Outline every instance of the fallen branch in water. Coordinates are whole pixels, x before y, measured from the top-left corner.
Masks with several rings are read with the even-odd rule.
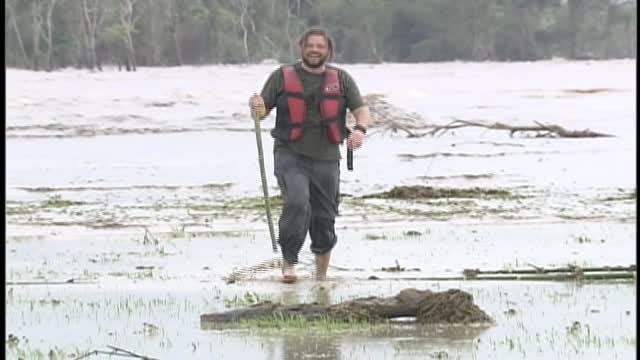
[[[636,271],[636,265],[624,266],[587,267],[583,268],[575,265],[570,265],[566,267],[545,269],[541,267],[530,264],[535,269],[519,269],[513,270],[509,269],[499,270],[490,270],[468,269],[463,270],[463,274],[467,277],[470,278],[485,274],[536,274],[559,273],[577,273],[575,274],[591,272],[632,272]]]
[[[511,136],[518,132],[524,133],[529,132],[535,132],[535,137],[552,138],[580,138],[603,137],[613,137],[613,135],[586,130],[569,130],[554,124],[545,124],[535,121],[533,126],[514,126],[498,122],[492,123],[480,120],[467,120],[456,118],[450,123],[445,125],[428,124],[426,120],[419,114],[414,112],[410,113],[388,102],[383,94],[367,94],[363,98],[369,109],[372,121],[372,134],[377,131],[383,134],[403,132],[408,138],[441,135],[451,130],[467,127],[480,127],[493,130],[508,130]],[[595,89],[593,90],[571,90],[575,92],[594,92],[610,89]],[[348,123],[353,123],[354,118],[350,115]]]
[[[500,275],[483,275],[469,278],[463,276],[441,277],[385,277],[371,276],[366,280],[382,280],[405,281],[495,281],[567,281],[574,280],[578,281],[589,280],[628,280],[637,278],[636,272],[627,273],[621,272],[614,272],[610,273],[599,273],[577,274],[569,273],[547,274],[516,274],[510,275],[506,274]],[[364,279],[355,279],[359,281]]]
[[[383,94],[369,94],[362,97],[367,106],[368,106],[371,118],[371,134],[378,132],[384,134],[388,132],[396,133],[401,131],[407,134],[407,137],[418,137],[425,136],[417,131],[423,129],[430,128],[424,118],[415,112],[411,113],[388,102]],[[347,121],[350,125],[355,121],[352,115],[349,112]]]
[[[82,355],[75,359],[76,360],[82,359],[94,355],[104,354],[104,355],[125,357],[136,358],[146,360],[159,360],[161,359],[149,357],[145,355],[140,355],[125,349],[113,346],[107,345],[108,348],[112,349],[111,351],[99,350],[94,350]]]
[[[404,277],[382,278],[374,275],[369,277],[368,280],[391,280],[414,281],[472,281],[477,280],[510,281],[514,280],[521,281],[565,281],[574,280],[578,281],[587,280],[612,280],[637,279],[637,272],[636,265],[624,266],[581,267],[574,265],[569,265],[565,267],[546,269],[532,264],[528,264],[535,269],[518,269],[490,270],[468,269],[463,270],[463,276],[439,277]]]
[[[72,278],[65,281],[31,281],[5,282],[5,286],[15,286],[36,285],[79,285],[98,284],[94,281],[77,281]]]
[[[554,138],[579,138],[602,137],[613,137],[613,135],[602,133],[592,131],[588,129],[582,130],[568,130],[558,125],[550,124],[545,124],[535,121],[536,126],[514,126],[498,122],[491,123],[480,121],[474,121],[455,118],[448,125],[436,126],[431,130],[422,135],[440,136],[451,130],[466,127],[480,127],[493,130],[509,130],[511,138],[517,132],[533,132],[537,133],[535,137]]]

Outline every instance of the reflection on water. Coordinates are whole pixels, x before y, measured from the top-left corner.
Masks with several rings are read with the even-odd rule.
[[[327,283],[323,283],[314,286],[311,291],[312,295],[313,301],[321,305],[327,306],[332,304],[332,295],[331,290],[334,285]]]
[[[272,359],[294,360],[305,359],[391,359],[396,358],[409,359],[413,358],[418,359],[441,356],[459,356],[463,358],[472,358],[477,350],[480,336],[488,328],[484,327],[452,326],[426,326],[415,324],[405,325],[392,325],[379,327],[368,330],[333,332],[321,333],[302,330],[298,333],[290,331],[285,332],[280,336],[282,347],[282,354],[271,353],[267,358]],[[273,339],[274,335],[262,335],[266,339]]]
[[[329,281],[321,282],[317,282],[313,280],[303,278],[297,283],[285,286],[271,297],[272,301],[280,303],[286,306],[294,305],[304,303],[315,303],[326,306],[331,305],[335,303],[332,290],[333,289],[338,286],[338,283]]]
[[[282,340],[282,349],[283,353],[282,360],[317,359],[342,359],[340,348],[340,339],[336,336],[311,336],[305,335],[301,336],[297,335],[285,335]]]

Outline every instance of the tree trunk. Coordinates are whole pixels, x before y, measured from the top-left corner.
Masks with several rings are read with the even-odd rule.
[[[127,70],[136,71],[135,50],[132,37],[132,33],[135,27],[135,23],[137,19],[133,14],[134,6],[137,0],[121,0],[120,7],[120,19],[122,24],[125,29],[125,34],[123,40],[126,50],[127,66]]]
[[[579,56],[579,47],[578,42],[580,31],[580,27],[583,2],[585,0],[568,0],[569,17],[570,37],[570,53],[569,58],[574,59]]]
[[[247,15],[248,5],[246,1],[241,1],[241,11],[240,20],[239,22],[243,32],[243,46],[245,58],[245,62],[248,63],[250,62],[249,50],[248,45],[248,31],[246,26],[244,22],[244,20]]]
[[[287,2],[286,11],[287,13],[285,25],[285,33],[287,41],[289,47],[290,61],[295,61],[296,57],[295,56],[293,43],[291,39],[290,28],[290,19],[291,15],[290,12],[290,8],[288,4],[288,0],[284,0]]]
[[[527,60],[528,36],[527,19],[526,8],[524,7],[520,8],[520,6],[517,11],[520,25],[520,30],[519,53],[520,60]]]
[[[32,69],[36,71],[39,70],[40,44],[40,37],[41,33],[42,19],[40,13],[41,9],[41,5],[40,0],[35,0],[31,3],[32,7],[31,9],[32,11],[32,53],[33,56]]]
[[[478,39],[478,17],[476,5],[476,1],[472,1],[469,3],[470,11],[470,21],[469,19],[470,27],[469,35],[470,37],[470,51],[466,54],[465,55],[470,57],[472,61],[477,61],[476,54],[476,47]],[[464,5],[463,10],[464,12]]]
[[[179,37],[177,29],[173,32],[174,43],[176,51],[176,55],[177,63],[178,67],[183,65],[183,61]]]
[[[369,40],[371,51],[371,52],[377,63],[381,63],[383,62],[383,58],[378,53],[375,38],[373,35],[373,32],[371,28],[371,24],[367,22],[366,27],[366,33]]]
[[[47,32],[42,34],[45,39],[47,43],[47,48],[45,60],[45,67],[47,71],[52,71],[51,64],[51,56],[53,48],[52,34],[52,30],[53,26],[52,19],[53,10],[55,6],[56,0],[50,0],[47,10],[47,14],[46,21]]]
[[[201,315],[201,328],[210,328],[220,324],[231,323],[246,320],[265,318],[292,318],[301,317],[307,320],[315,320],[328,319],[347,322],[356,321],[377,321],[402,317],[415,317],[418,323],[493,323],[493,319],[473,303],[473,296],[461,290],[453,289],[436,293],[429,290],[420,290],[409,288],[401,291],[394,296],[384,298],[374,297],[360,298],[333,305],[321,305],[317,303],[286,306],[270,302],[263,302],[246,308],[218,313],[206,314]]]
[[[131,33],[127,33],[126,43],[127,53],[128,64],[130,65],[130,70],[133,71],[137,71],[136,63],[135,58],[135,47],[134,49]]]
[[[628,40],[627,43],[627,56],[630,58],[636,58],[637,56],[637,34],[633,34],[635,33],[630,29],[632,28],[630,19],[625,22],[624,28],[625,34]],[[637,28],[636,31],[637,33]]]
[[[474,8],[474,15],[472,20],[474,37],[473,48],[473,59],[477,61],[483,61],[490,59],[494,56],[493,35],[495,25],[493,21],[495,15],[493,13],[492,8],[492,2],[483,0],[477,2],[477,4]]]
[[[87,46],[89,65],[91,69],[98,67],[97,53],[96,48],[98,32],[102,22],[101,0],[94,1],[91,6],[87,6],[87,0],[82,0],[82,7],[86,32],[87,34]]]
[[[264,35],[264,38],[265,42],[269,44],[269,51],[268,51],[274,59],[279,59],[280,54],[279,49],[273,41],[266,35]]]
[[[607,10],[605,27],[604,34],[604,40],[605,44],[604,55],[605,59],[608,59],[612,54],[612,43],[614,40],[611,36],[612,32],[612,28],[614,23],[614,19],[615,5],[609,0],[607,4]]]
[[[151,49],[150,56],[150,64],[153,66],[157,66],[163,64],[163,61],[160,47],[162,43],[163,38],[162,34],[158,35],[162,28],[163,22],[165,19],[164,6],[164,2],[158,2],[157,9],[153,7],[154,3],[150,2],[152,7],[149,11],[148,21],[149,27],[149,36]],[[170,10],[170,4],[166,6]]]
[[[170,17],[172,26],[171,30],[173,37],[176,54],[176,59],[178,67],[183,65],[183,60],[180,41],[181,34],[180,33],[180,21],[177,8],[174,0],[170,0]]]
[[[6,7],[9,11],[9,20],[14,31],[17,39],[21,54],[24,60],[24,67],[28,67],[31,62],[26,52],[20,31],[17,23],[13,0],[7,0]]]

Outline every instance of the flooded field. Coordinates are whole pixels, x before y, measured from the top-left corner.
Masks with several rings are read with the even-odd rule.
[[[342,169],[340,216],[337,220],[338,240],[327,282],[311,281],[312,259],[306,242],[299,273],[303,279],[295,285],[280,284],[277,270],[261,272],[248,279],[227,285],[224,277],[236,270],[274,258],[264,212],[253,125],[247,111],[247,97],[260,88],[274,65],[143,68],[136,73],[65,70],[51,73],[7,70],[6,186],[6,356],[11,359],[74,359],[98,350],[87,358],[107,358],[112,346],[159,359],[630,359],[636,355],[636,280],[548,281],[423,280],[428,277],[458,277],[464,269],[529,269],[567,266],[592,267],[636,264],[636,184],[635,61],[573,62],[558,60],[530,63],[469,63],[344,65],[358,82],[363,94],[381,94],[390,103],[433,124],[447,125],[454,118],[520,125],[555,124],[571,130],[588,129],[613,135],[606,138],[563,139],[510,136],[508,131],[462,127],[438,137],[409,138],[378,123],[354,158],[354,172]],[[348,328],[323,324],[315,326],[241,327],[233,329],[202,329],[199,315],[243,307],[265,299],[290,304],[315,302],[329,304],[367,296],[391,296],[406,287],[442,291],[453,288],[471,292],[475,303],[495,320],[494,326],[423,326],[404,322]],[[272,144],[267,132],[274,124],[273,114],[263,124],[267,173],[273,169]],[[275,178],[268,177],[276,218],[279,212]],[[416,186],[424,192],[404,196],[400,190]]]

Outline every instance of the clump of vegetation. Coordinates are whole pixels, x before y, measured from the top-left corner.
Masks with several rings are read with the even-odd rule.
[[[420,271],[420,269],[418,268],[412,268],[408,269],[404,267],[400,266],[399,262],[395,259],[395,266],[385,267],[380,268],[380,271],[391,272],[396,272],[415,271]]]
[[[365,237],[365,239],[370,240],[383,240],[387,239],[386,235],[382,234],[383,235],[373,234],[366,234]]]
[[[243,307],[256,304],[260,301],[260,297],[256,293],[252,292],[247,292],[241,296],[235,295],[232,299],[224,299],[225,307],[229,308],[234,307]]]
[[[74,201],[62,199],[63,198],[59,195],[55,195],[42,202],[41,207],[44,208],[56,208],[72,206],[77,205],[82,205],[87,203],[80,201]]]
[[[187,232],[185,230],[186,225],[183,225],[179,226],[174,226],[169,234],[170,237],[173,238],[184,238],[187,236]]]
[[[26,205],[15,203],[11,203],[8,201],[5,206],[5,214],[9,216],[14,215],[25,215],[34,213],[34,209]]]
[[[605,202],[610,201],[616,201],[633,200],[637,200],[637,189],[632,189],[634,190],[629,192],[619,195],[621,196],[611,196],[605,198],[601,200]],[[622,188],[620,192],[623,192]]]
[[[224,190],[229,188],[234,184],[230,183],[223,183],[221,184],[207,184],[203,185],[203,188],[206,190]]]
[[[221,207],[224,209],[233,209],[256,210],[261,210],[265,208],[264,199],[261,195],[260,197],[251,197],[233,200],[226,203]],[[270,207],[274,208],[278,208],[282,207],[283,203],[283,198],[279,195],[270,196],[269,199]]]
[[[581,236],[574,236],[574,238],[577,242],[581,244],[586,243],[591,243],[592,241],[590,237],[579,235]]]
[[[13,334],[9,334],[8,338],[5,342],[7,346],[16,346],[18,345],[20,341],[18,337]]]
[[[397,186],[386,192],[371,194],[363,196],[362,198],[404,199],[428,199],[451,198],[488,198],[509,199],[518,198],[519,196],[513,194],[509,191],[501,189],[488,189],[475,187],[463,189],[451,188],[436,188],[429,186],[414,185],[416,186]]]

